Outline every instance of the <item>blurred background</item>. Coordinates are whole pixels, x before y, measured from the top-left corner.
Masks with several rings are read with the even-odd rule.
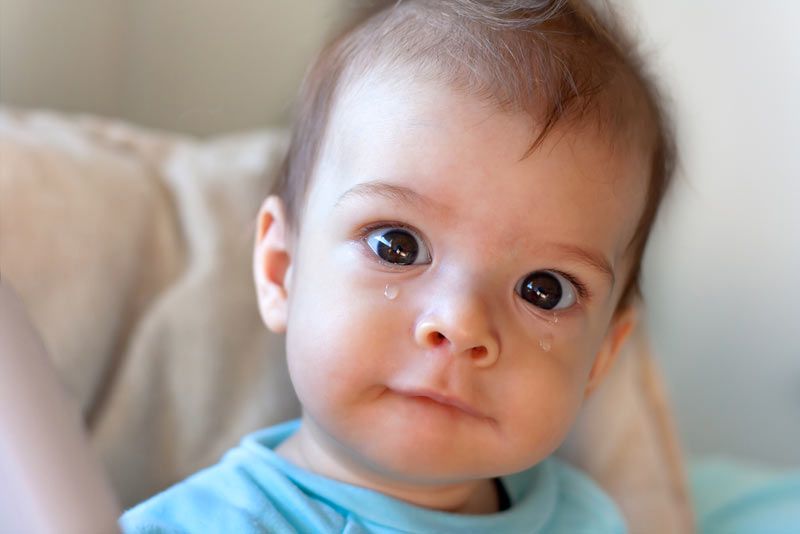
[[[646,53],[672,99],[681,157],[681,170],[648,249],[644,277],[648,316],[656,357],[664,371],[680,434],[689,455],[726,454],[784,466],[800,466],[800,243],[800,32],[800,3],[775,0],[757,3],[737,1],[625,0],[618,3],[638,32]],[[0,104],[107,116],[166,131],[205,136],[286,125],[294,94],[306,67],[331,30],[343,22],[345,0],[233,0],[226,2],[195,0],[0,0]]]

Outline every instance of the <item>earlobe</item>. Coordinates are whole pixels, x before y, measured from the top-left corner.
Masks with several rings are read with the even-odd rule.
[[[288,293],[292,267],[290,254],[288,224],[283,203],[277,196],[269,196],[263,203],[258,216],[253,259],[253,269],[259,309],[263,321],[270,330],[277,333],[285,332],[288,313]]]
[[[618,357],[624,342],[628,339],[638,323],[638,312],[635,306],[631,306],[615,316],[601,348],[596,357],[592,367],[586,387],[584,397],[588,397],[604,379]]]

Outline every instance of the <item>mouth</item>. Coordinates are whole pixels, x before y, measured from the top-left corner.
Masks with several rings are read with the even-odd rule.
[[[399,394],[408,398],[418,400],[425,402],[431,402],[444,407],[452,409],[457,413],[480,419],[489,419],[487,416],[466,402],[456,397],[430,390],[424,389],[411,389],[409,390],[394,390]]]

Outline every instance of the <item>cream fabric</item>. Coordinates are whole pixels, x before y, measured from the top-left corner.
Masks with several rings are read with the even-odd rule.
[[[149,131],[103,119],[4,109],[0,111],[0,266],[3,278],[20,293],[52,354],[60,374],[83,408],[94,444],[101,455],[124,505],[129,505],[211,463],[245,433],[299,414],[284,362],[282,339],[267,332],[258,317],[250,269],[255,216],[285,147],[285,134],[269,131],[204,141]],[[593,396],[560,454],[589,472],[618,501],[635,532],[690,532],[691,517],[679,448],[658,372],[650,355],[645,331],[639,331],[609,378]]]

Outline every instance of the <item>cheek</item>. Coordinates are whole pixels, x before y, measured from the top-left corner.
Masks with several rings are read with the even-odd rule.
[[[580,371],[558,359],[541,357],[538,363],[516,371],[508,380],[514,380],[515,386],[504,388],[502,403],[506,416],[503,421],[507,427],[508,445],[508,457],[516,456],[520,461],[520,467],[532,464],[555,451],[569,432],[581,406],[585,381]]]
[[[555,345],[549,353],[531,353],[528,362],[521,361],[496,379],[507,386],[493,390],[500,396],[494,399],[497,406],[501,406],[507,431],[507,457],[517,457],[521,468],[550,454],[561,444],[570,430],[581,408],[590,367],[589,357],[576,346],[572,345],[568,347]]]
[[[365,395],[375,394],[391,373],[394,350],[404,335],[403,326],[407,321],[397,315],[403,308],[383,295],[385,283],[367,280],[353,269],[354,261],[336,261],[336,254],[329,255],[324,268],[304,268],[313,265],[315,259],[307,256],[298,265],[295,287],[290,299],[287,350],[290,375],[300,400],[308,409],[316,405],[318,409],[333,410],[354,404]],[[384,320],[391,315],[392,321]]]
[[[611,313],[609,302],[613,296],[609,295],[606,301],[596,304],[590,312],[584,313],[574,320],[568,320],[550,327],[547,338],[552,341],[550,355],[554,361],[559,362],[564,371],[583,381],[587,380],[594,362],[595,357],[602,347]],[[600,308],[606,311],[599,312]]]

